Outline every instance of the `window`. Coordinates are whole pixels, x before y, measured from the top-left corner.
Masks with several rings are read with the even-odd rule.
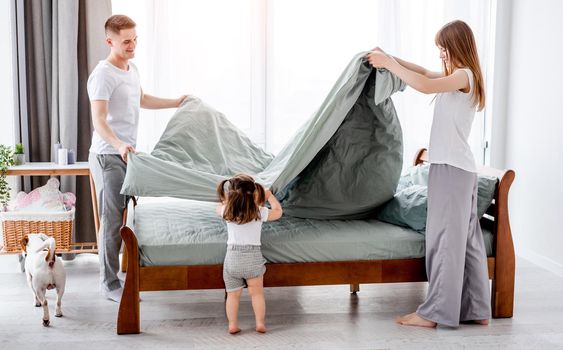
[[[278,152],[289,138],[318,107],[350,59],[357,53],[379,46],[390,53],[436,71],[441,69],[438,51],[434,44],[435,33],[446,22],[456,19],[465,20],[474,30],[485,75],[487,71],[491,8],[493,1],[485,0],[458,2],[443,0],[381,0],[342,0],[334,1],[312,0],[239,0],[187,1],[175,0],[161,1],[112,0],[114,12],[130,15],[138,24],[139,43],[135,61],[140,71],[144,91],[160,96],[172,97],[186,92],[197,95],[223,113],[257,143],[274,153]],[[405,92],[394,94],[393,99],[403,128],[405,165],[409,166],[415,150],[428,144],[433,108],[431,95],[423,95],[407,87]],[[150,151],[158,139],[172,113],[168,111],[142,111],[138,150]],[[482,163],[482,144],[485,121],[483,113],[477,113],[470,141],[477,161]]]
[[[176,97],[183,94],[193,94],[223,113],[236,125],[247,133],[256,142],[264,146],[264,110],[259,107],[263,100],[263,63],[257,62],[263,54],[262,41],[256,34],[263,31],[263,15],[254,13],[260,1],[242,0],[187,1],[183,0],[156,1],[112,0],[113,12],[129,15],[137,24],[138,43],[135,62],[139,69],[144,92],[162,97]],[[157,142],[172,114],[170,110],[142,110],[137,149],[149,152]]]

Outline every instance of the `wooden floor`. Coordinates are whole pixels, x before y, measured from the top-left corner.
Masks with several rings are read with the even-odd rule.
[[[266,289],[268,333],[264,335],[253,332],[253,316],[249,299],[245,291],[240,312],[241,334],[233,336],[227,334],[224,307],[224,292],[220,290],[141,293],[141,335],[116,336],[115,328],[118,305],[102,298],[99,292],[97,255],[81,254],[73,261],[64,262],[67,273],[67,286],[62,306],[64,318],[54,318],[55,292],[48,291],[51,315],[51,327],[46,328],[41,325],[42,310],[32,306],[32,297],[15,256],[0,256],[0,349],[111,349],[238,349],[258,348],[277,349],[550,349],[563,349],[563,279],[522,259],[517,261],[516,289],[514,318],[494,320],[489,327],[464,325],[459,328],[420,329],[398,326],[393,321],[396,316],[413,311],[426,295],[426,283],[378,285],[362,285],[359,295],[350,295],[348,286],[299,287]]]

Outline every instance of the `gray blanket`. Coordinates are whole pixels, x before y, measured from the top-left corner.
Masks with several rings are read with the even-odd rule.
[[[222,114],[193,96],[173,116],[151,154],[130,154],[122,194],[149,196],[166,196],[216,202],[216,186],[222,179],[241,172],[250,174],[267,187],[271,188],[283,205],[285,214],[299,217],[321,219],[335,218],[348,219],[367,217],[378,206],[393,197],[402,167],[402,132],[390,95],[406,87],[402,81],[387,71],[371,69],[364,52],[355,56],[344,71],[320,107],[275,157],[254,144]]]

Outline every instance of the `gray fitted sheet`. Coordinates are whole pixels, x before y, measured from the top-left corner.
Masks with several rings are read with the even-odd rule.
[[[338,261],[400,259],[424,257],[425,248],[425,236],[410,229],[374,220],[322,220],[304,219],[285,216],[278,221],[264,223],[262,231],[262,252],[266,260],[275,263]],[[222,264],[225,255],[227,238],[226,225],[215,213],[216,203],[167,198],[141,198],[134,211],[129,211],[128,224],[133,228],[139,244],[141,262],[142,266]],[[483,230],[487,254],[491,257],[493,237],[489,231]]]

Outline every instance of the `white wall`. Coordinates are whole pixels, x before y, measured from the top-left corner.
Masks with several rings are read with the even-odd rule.
[[[509,65],[507,72],[506,109],[505,162],[504,166],[515,170],[516,176],[510,195],[509,208],[511,224],[515,241],[517,254],[557,273],[563,275],[563,77],[562,61],[563,53],[563,22],[560,17],[563,12],[563,2],[556,0],[514,0],[512,4]]]

